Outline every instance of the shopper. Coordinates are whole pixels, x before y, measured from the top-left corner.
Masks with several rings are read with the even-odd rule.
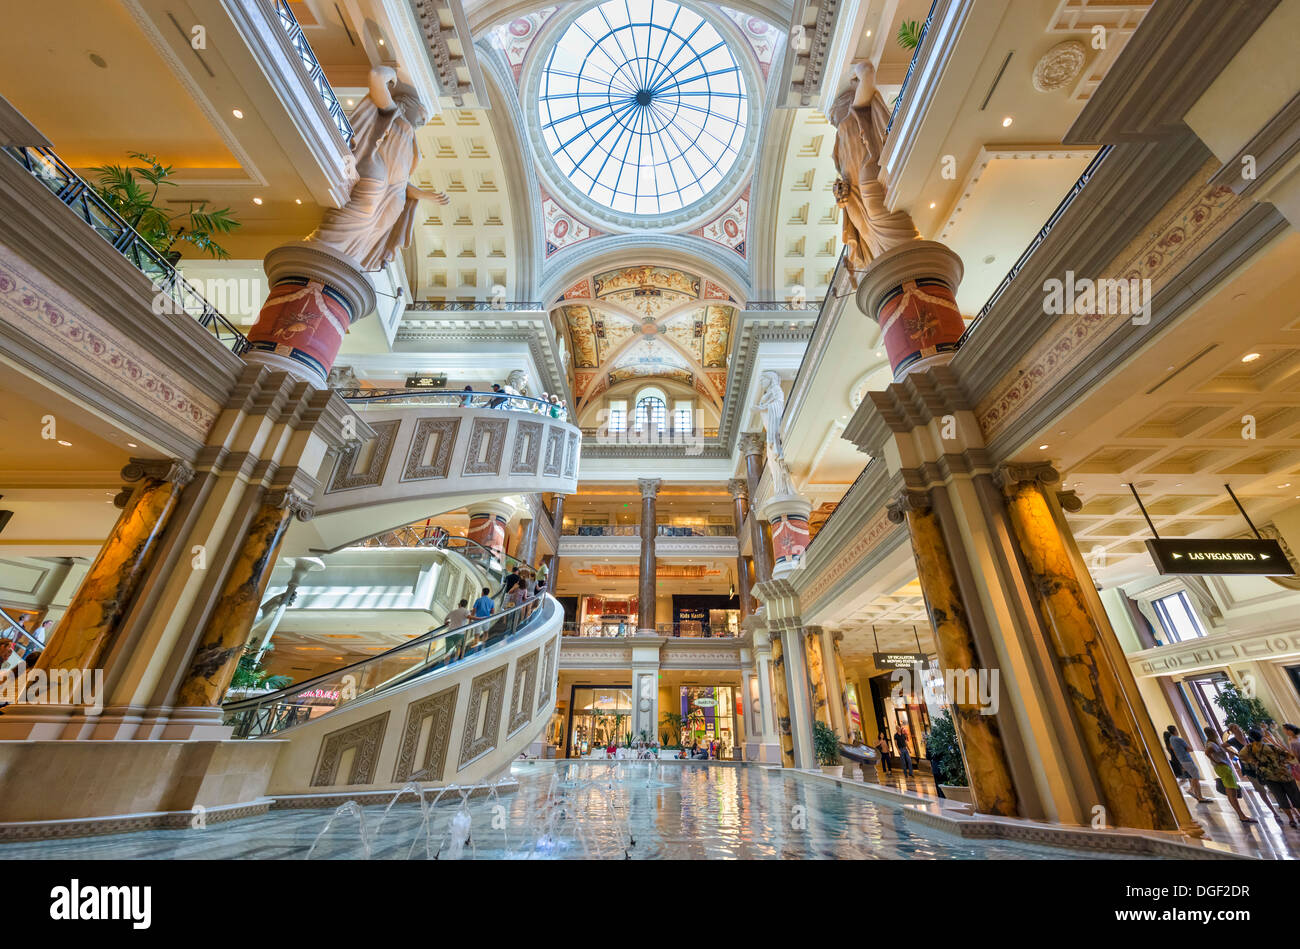
[[[460,407],[471,407],[473,400],[473,389],[471,385],[466,385],[462,391],[463,393],[460,399]]]
[[[945,798],[942,788],[941,777],[937,769],[936,762],[936,750],[933,741],[931,731],[927,731],[924,736],[924,744],[926,757],[930,764],[931,770],[935,785],[937,796],[941,799]]]
[[[491,398],[488,404],[488,408],[493,409],[499,409],[505,406],[508,401],[507,396],[500,384],[494,383],[491,388],[493,393],[499,393],[499,396]]]
[[[492,615],[495,610],[495,603],[491,597],[489,588],[484,587],[481,592],[481,596],[475,601],[473,609],[475,618],[481,619]]]
[[[1216,776],[1216,789],[1227,796],[1230,805],[1242,823],[1253,824],[1257,822],[1242,811],[1239,801],[1240,797],[1240,789],[1228,750],[1222,743],[1212,727],[1204,727],[1205,751]]]
[[[1176,779],[1181,781],[1185,776],[1181,765],[1176,756],[1170,743],[1170,739],[1171,735],[1174,731],[1174,726],[1170,725],[1166,729],[1162,734],[1162,738],[1166,747],[1169,762],[1174,775]]]
[[[892,756],[887,738],[882,731],[875,746],[886,774],[892,773]]]
[[[1201,777],[1190,748],[1187,743],[1178,733],[1175,725],[1169,725],[1166,732],[1168,746],[1178,765],[1175,773],[1188,780],[1190,792],[1198,803],[1210,803],[1202,794],[1200,785]]]
[[[912,777],[914,773],[914,768],[908,744],[908,738],[900,725],[893,735],[893,739],[898,753],[903,772],[905,777]]]
[[[1276,809],[1270,796],[1266,791],[1266,787],[1262,778],[1258,774],[1253,763],[1241,760],[1241,753],[1249,743],[1249,739],[1241,725],[1233,723],[1228,725],[1228,729],[1232,737],[1225,742],[1225,746],[1231,749],[1237,758],[1237,766],[1242,777],[1249,779],[1251,788],[1260,798],[1272,816],[1281,824],[1282,818]]]
[[[1300,729],[1295,725],[1287,723],[1282,726],[1288,737],[1288,749],[1297,760],[1296,764],[1292,766],[1292,773],[1293,779],[1300,781]]]
[[[461,599],[458,604],[457,608],[450,611],[447,616],[445,625],[449,628],[455,628],[463,625],[467,622],[470,612],[468,608],[469,604],[467,599]]]
[[[1249,733],[1249,742],[1238,754],[1243,767],[1248,765],[1253,769],[1256,782],[1262,782],[1268,788],[1280,809],[1285,812],[1290,827],[1297,828],[1296,812],[1300,809],[1300,790],[1292,776],[1291,766],[1297,761],[1290,752],[1270,742],[1266,742],[1261,728],[1252,728]]]

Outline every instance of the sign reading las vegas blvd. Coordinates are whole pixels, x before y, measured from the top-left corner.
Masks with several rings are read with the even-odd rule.
[[[1293,569],[1279,543],[1275,540],[1246,538],[1218,540],[1196,539],[1150,539],[1145,542],[1151,556],[1161,574],[1228,575],[1252,574],[1257,575],[1289,576],[1293,574]]]

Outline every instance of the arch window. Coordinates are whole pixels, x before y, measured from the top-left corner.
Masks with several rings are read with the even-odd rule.
[[[656,396],[644,396],[637,401],[635,409],[635,430],[639,433],[647,431],[661,433],[665,430],[667,417],[667,408],[663,399]]]

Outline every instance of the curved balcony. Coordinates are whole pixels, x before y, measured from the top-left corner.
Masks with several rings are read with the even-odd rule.
[[[563,411],[543,400],[503,393],[384,390],[338,390],[376,434],[372,440],[340,454],[313,502],[315,513],[302,535],[316,533],[316,549],[331,551],[391,529],[485,500],[545,492],[572,494],[576,491],[581,443],[580,431],[558,415]]]

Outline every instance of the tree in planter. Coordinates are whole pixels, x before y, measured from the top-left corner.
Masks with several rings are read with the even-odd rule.
[[[259,651],[263,659],[272,647],[260,650],[259,646],[249,643],[241,655],[229,688],[234,689],[254,689],[263,688],[274,690],[285,688],[294,680],[289,676],[268,674],[259,658]]]
[[[144,164],[128,167],[112,164],[91,168],[97,180],[95,191],[155,250],[174,266],[182,255],[175,248],[178,243],[188,243],[199,251],[217,259],[229,259],[229,253],[214,239],[214,235],[229,234],[241,225],[229,208],[209,209],[206,201],[191,201],[187,209],[175,212],[159,206],[159,195],[163,187],[175,187],[177,182],[170,180],[175,166],[162,164],[154,155],[130,151],[129,156]]]
[[[670,737],[677,746],[681,746],[681,732],[684,718],[677,712],[665,712],[661,717],[661,725],[667,729],[663,736],[665,746],[670,745]]]
[[[1245,732],[1256,727],[1264,729],[1276,721],[1259,698],[1246,696],[1235,686],[1228,686],[1213,699],[1224,713],[1226,723],[1239,725]]]
[[[941,717],[933,721],[928,745],[933,770],[937,784],[961,787],[968,786],[968,781],[953,721],[949,709],[944,709]]]
[[[908,50],[913,50],[919,45],[921,29],[920,24],[914,20],[907,20],[900,24],[897,34],[896,39],[901,48]]]
[[[816,720],[813,724],[813,732],[814,750],[818,763],[825,766],[834,766],[840,764],[840,742],[837,734],[828,724],[820,720]]]

